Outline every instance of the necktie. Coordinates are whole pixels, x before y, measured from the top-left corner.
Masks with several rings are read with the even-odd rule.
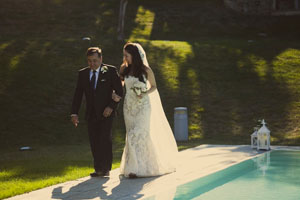
[[[94,70],[93,69],[93,73],[90,84],[92,97],[91,100],[91,110],[89,116],[91,119],[95,119],[96,117],[95,104],[94,106],[95,98],[94,100],[95,96],[95,89],[96,75],[96,71]]]
[[[96,76],[96,72],[97,71],[93,70],[93,74],[91,80],[91,88],[93,92],[95,89]]]

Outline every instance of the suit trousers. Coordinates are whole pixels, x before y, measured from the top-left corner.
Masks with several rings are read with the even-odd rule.
[[[96,172],[103,172],[110,171],[111,169],[113,156],[112,153],[112,127],[113,117],[109,117],[105,119],[101,120],[100,120],[95,117],[93,117],[88,119],[88,131],[91,150],[93,156],[94,162],[94,168]]]

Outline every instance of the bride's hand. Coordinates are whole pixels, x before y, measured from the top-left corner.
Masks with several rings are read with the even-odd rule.
[[[112,98],[115,102],[119,102],[121,99],[121,97],[116,94],[114,90],[112,94]]]

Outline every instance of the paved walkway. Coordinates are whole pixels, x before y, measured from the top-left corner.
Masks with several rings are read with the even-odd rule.
[[[58,199],[62,200],[105,199],[128,200],[146,198],[156,194],[160,194],[154,199],[163,199],[165,200],[172,199],[172,191],[176,192],[176,186],[186,183],[203,176],[228,167],[232,165],[255,156],[259,153],[254,150],[253,151],[249,145],[200,145],[200,146],[182,151],[179,153],[178,166],[177,171],[174,173],[158,177],[147,178],[129,179],[123,178],[119,176],[119,169],[112,170],[110,178],[94,178],[86,177],[45,188],[25,194],[9,198],[9,200],[37,200]]]

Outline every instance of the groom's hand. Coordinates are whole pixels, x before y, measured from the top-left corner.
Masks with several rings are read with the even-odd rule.
[[[71,115],[71,120],[72,122],[75,126],[76,128],[78,126],[79,120],[77,115],[73,115],[72,117]]]
[[[108,107],[106,107],[103,113],[104,118],[105,117],[109,117],[111,114],[113,110],[112,108]]]

